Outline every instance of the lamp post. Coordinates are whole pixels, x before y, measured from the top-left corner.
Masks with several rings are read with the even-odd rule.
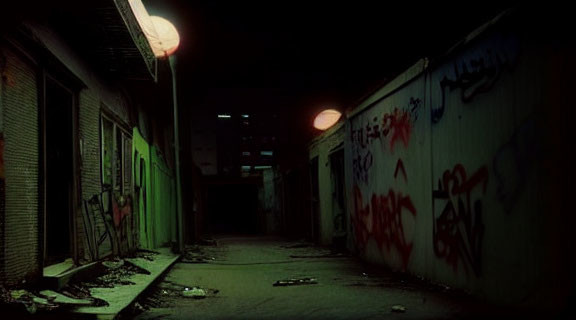
[[[165,19],[157,16],[150,16],[155,32],[154,36],[148,37],[152,49],[157,58],[167,58],[170,66],[172,82],[173,113],[174,145],[175,170],[176,180],[177,227],[178,243],[178,249],[180,253],[184,250],[183,236],[184,229],[183,222],[181,185],[180,162],[179,122],[178,115],[177,92],[176,65],[176,57],[174,54],[178,47],[180,39],[177,30],[172,23]]]
[[[175,67],[176,63],[176,56],[173,55],[169,57],[169,61],[172,77],[173,110],[174,126],[174,139],[176,179],[177,207],[178,231],[178,246],[179,252],[182,252],[184,248],[183,237],[184,228],[183,223],[182,200],[181,187],[180,160],[180,153],[179,130],[178,105],[177,102],[177,92],[176,69]]]

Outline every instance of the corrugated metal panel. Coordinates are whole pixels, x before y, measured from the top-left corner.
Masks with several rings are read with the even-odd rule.
[[[5,149],[4,156],[6,171],[6,202],[5,255],[6,263],[5,270],[8,283],[16,283],[30,276],[35,276],[40,273],[39,252],[39,202],[38,195],[39,177],[39,129],[38,125],[37,76],[33,69],[15,54],[8,50],[4,50],[7,60],[2,96],[3,106]]]
[[[359,253],[372,262],[384,263],[394,269],[403,270],[419,268],[412,257],[425,258],[426,232],[426,216],[430,211],[430,129],[429,114],[424,107],[425,93],[425,79],[423,75],[413,79],[414,72],[410,71],[408,75],[402,75],[397,79],[405,79],[395,84],[395,89],[382,98],[378,96],[368,99],[375,101],[371,106],[351,119],[347,127],[346,152],[346,167],[351,169],[346,174],[348,197],[355,242]]]

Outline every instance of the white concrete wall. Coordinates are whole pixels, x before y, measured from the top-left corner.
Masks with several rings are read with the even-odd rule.
[[[421,263],[428,259],[426,252],[426,243],[418,240],[426,236],[431,231],[427,228],[426,215],[431,211],[430,194],[430,127],[429,114],[424,107],[425,95],[425,77],[421,74],[398,89],[389,93],[379,100],[375,98],[373,103],[350,119],[347,131],[346,149],[347,153],[347,180],[351,182],[347,187],[352,226],[354,233],[355,246],[364,258],[372,262],[383,263],[394,269],[401,270],[413,269],[419,272],[425,271]],[[423,261],[413,260],[414,256],[421,257]]]

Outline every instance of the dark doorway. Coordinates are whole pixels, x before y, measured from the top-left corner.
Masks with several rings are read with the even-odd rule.
[[[207,190],[207,200],[208,229],[214,234],[255,234],[260,232],[258,221],[258,185],[254,184],[234,183],[210,184]]]
[[[73,173],[73,112],[74,96],[72,92],[52,79],[47,78],[45,90],[45,197],[45,265],[49,265],[60,262],[71,256],[71,220]]]
[[[310,187],[310,199],[311,221],[311,227],[312,239],[315,243],[319,241],[319,235],[320,231],[319,224],[320,223],[319,218],[319,170],[318,165],[319,163],[317,155],[309,163]]]

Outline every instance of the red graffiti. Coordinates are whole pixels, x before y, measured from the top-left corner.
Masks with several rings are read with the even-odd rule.
[[[405,196],[390,189],[387,194],[381,195],[372,195],[371,200],[365,207],[363,204],[363,197],[361,191],[358,186],[354,186],[354,201],[355,215],[353,219],[356,238],[357,243],[361,249],[365,248],[368,241],[371,237],[375,240],[380,249],[390,252],[394,246],[401,257],[403,269],[406,270],[412,249],[413,243],[407,241],[404,233],[404,229],[402,217],[403,210],[407,210],[412,216],[416,216],[416,210],[409,196]]]
[[[390,149],[393,153],[395,143],[399,140],[402,141],[405,147],[408,147],[409,142],[412,129],[412,125],[411,116],[409,112],[404,110],[400,110],[396,107],[392,113],[383,114],[382,122],[383,134],[386,138],[391,132],[390,145]]]
[[[436,211],[436,203],[439,198],[445,204],[439,215],[434,214],[433,229],[434,251],[437,256],[446,260],[457,273],[459,261],[463,260],[466,273],[470,266],[476,275],[480,275],[481,267],[481,248],[484,230],[482,218],[482,203],[480,199],[472,200],[471,192],[481,185],[482,196],[486,192],[488,177],[488,169],[484,166],[477,170],[472,176],[468,177],[465,168],[459,163],[451,170],[446,170],[439,182],[438,189],[433,191],[434,210]]]
[[[132,212],[131,203],[131,198],[129,197],[125,197],[123,201],[125,203],[121,207],[115,198],[114,196],[112,199],[114,225],[118,228],[121,224],[125,216],[129,216]]]
[[[403,176],[405,181],[407,182],[407,176],[406,172],[402,159],[398,159],[396,166],[396,168],[394,174],[394,178],[397,178],[398,173],[401,172]]]

